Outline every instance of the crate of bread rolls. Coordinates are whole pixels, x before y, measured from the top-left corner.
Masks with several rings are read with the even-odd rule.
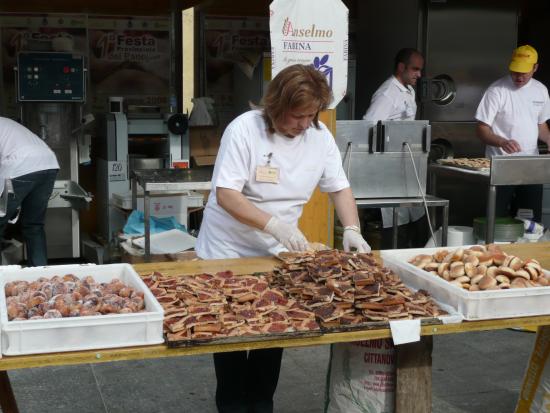
[[[24,268],[1,268],[0,287],[1,350],[3,355],[18,355],[159,344],[163,342],[162,328],[163,309],[130,264],[110,264],[106,265],[67,265]]]
[[[550,272],[542,268],[536,260],[530,259],[523,260],[503,252],[496,246],[463,246],[433,248],[392,250],[380,251],[385,266],[396,272],[407,284],[419,289],[424,289],[437,300],[451,306],[467,320],[478,320],[530,316],[550,314]]]

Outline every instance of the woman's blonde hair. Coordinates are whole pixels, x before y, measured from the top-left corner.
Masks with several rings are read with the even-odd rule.
[[[317,112],[313,120],[314,126],[319,130],[319,125],[318,116],[320,111],[325,111],[332,100],[332,92],[324,75],[311,66],[297,64],[285,68],[275,76],[268,86],[267,90],[262,100],[263,111],[263,115],[268,127],[269,133],[274,133],[276,125],[283,120],[287,112],[292,110],[314,106],[318,108]]]

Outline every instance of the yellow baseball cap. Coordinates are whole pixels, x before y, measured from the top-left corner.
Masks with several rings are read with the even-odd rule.
[[[513,72],[523,73],[527,73],[533,70],[534,65],[538,62],[538,54],[536,50],[531,46],[527,45],[523,45],[515,49],[513,52],[511,61],[509,65],[509,70]]]

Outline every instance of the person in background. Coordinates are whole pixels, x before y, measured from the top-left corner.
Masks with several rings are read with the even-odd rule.
[[[285,250],[302,252],[308,248],[308,241],[297,226],[304,204],[308,202],[316,186],[328,193],[334,204],[340,220],[345,227],[343,238],[345,250],[355,249],[360,252],[367,252],[371,249],[361,235],[355,200],[342,167],[340,153],[333,137],[327,127],[318,120],[319,112],[326,110],[332,99],[332,94],[325,77],[311,66],[293,65],[281,71],[270,83],[262,102],[263,107],[244,113],[230,123],[222,136],[221,145],[215,164],[211,190],[196,246],[197,255],[204,259],[234,258],[272,255]],[[214,363],[217,377],[216,404],[220,412],[272,412],[274,394],[279,376],[282,353],[280,348],[214,354]]]
[[[411,48],[404,48],[399,50],[394,59],[394,72],[376,91],[372,96],[371,103],[363,118],[369,121],[386,121],[415,120],[417,109],[415,94],[415,87],[424,66],[424,58],[418,50]],[[425,227],[428,223],[421,217],[425,216],[423,207],[415,207],[411,208],[399,207],[398,212],[399,237],[398,248],[417,247],[423,247],[427,239]],[[382,249],[392,248],[393,208],[382,208],[381,213],[384,230],[382,232]]]
[[[20,124],[8,118],[0,117],[0,195],[5,189],[5,179],[11,179],[14,192],[9,194],[6,213],[0,220],[0,238],[2,240],[7,223],[16,219],[20,219],[23,238],[26,245],[29,266],[42,266],[47,264],[47,258],[46,235],[44,229],[45,218],[48,202],[52,192],[59,167],[55,154],[42,139]]]
[[[508,69],[510,73],[491,84],[483,96],[476,111],[477,127],[477,136],[486,146],[485,155],[489,158],[496,155],[538,155],[538,138],[550,144],[550,131],[546,122],[550,117],[550,101],[547,87],[532,77],[538,68],[538,53],[532,46],[524,45],[514,49]],[[529,209],[533,211],[533,220],[540,222],[542,217],[542,185],[523,185],[519,186],[499,186],[497,190],[496,216],[515,216],[519,208]]]

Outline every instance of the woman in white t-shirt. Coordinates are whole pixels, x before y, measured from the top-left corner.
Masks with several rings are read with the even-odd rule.
[[[13,193],[9,194],[6,214],[0,218],[0,241],[3,237],[5,228],[9,220],[13,219],[19,214],[22,234],[26,245],[29,266],[39,266],[47,264],[46,237],[44,229],[45,216],[48,202],[52,192],[59,165],[55,155],[45,142],[25,127],[8,118],[0,117],[0,195],[4,190],[5,179],[10,179],[13,187]]]
[[[344,226],[344,248],[367,252],[371,249],[361,235],[355,201],[342,167],[340,153],[330,132],[318,119],[319,112],[325,110],[332,99],[332,94],[324,76],[310,66],[294,65],[284,69],[271,81],[263,100],[263,108],[245,113],[234,120],[225,130],[216,162],[212,182],[212,190],[206,207],[196,248],[198,256],[204,259],[232,258],[271,255],[284,250],[304,251],[308,242],[297,226],[304,205],[308,201],[317,185],[331,197],[340,220]],[[273,412],[273,395],[277,385],[283,349],[259,350],[214,354],[217,381],[216,404],[220,412]]]

